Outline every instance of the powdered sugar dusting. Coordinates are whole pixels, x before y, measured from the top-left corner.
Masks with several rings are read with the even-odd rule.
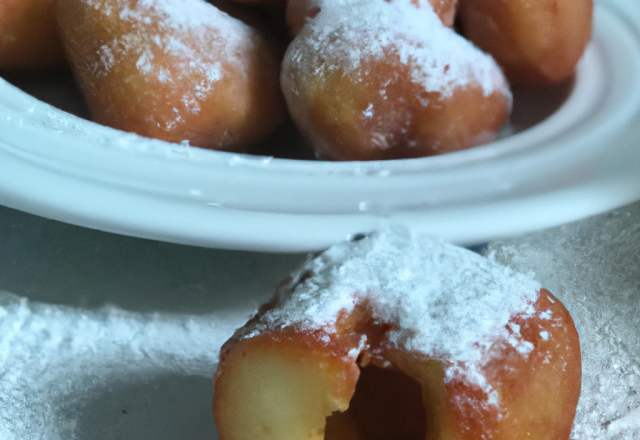
[[[403,350],[422,353],[443,361],[452,361],[446,373],[448,381],[462,375],[486,391],[489,402],[497,402],[497,395],[487,383],[479,369],[487,349],[498,339],[505,340],[525,357],[532,351],[533,345],[521,337],[519,328],[505,328],[513,315],[531,316],[534,310],[531,304],[537,299],[540,286],[535,281],[462,248],[445,243],[440,240],[401,229],[388,229],[357,242],[337,245],[305,264],[294,276],[289,289],[283,289],[276,299],[278,305],[265,313],[258,322],[246,329],[245,338],[257,335],[260,329],[293,328],[310,331],[321,329],[333,334],[340,313],[353,311],[356,305],[366,299],[371,303],[374,315],[380,322],[398,324],[390,334],[388,343]]]
[[[631,205],[575,223],[510,239],[492,243],[489,248],[497,260],[517,270],[531,272],[547,286],[557,293],[559,298],[570,310],[580,335],[582,356],[582,389],[571,436],[571,440],[640,440],[640,340],[638,333],[640,322],[640,202]],[[538,311],[540,319],[554,319],[544,309]]]
[[[84,3],[107,16],[117,15],[121,19],[127,21],[135,21],[142,24],[150,24],[154,18],[144,15],[143,11],[153,11],[165,18],[165,28],[183,31],[194,30],[204,26],[210,26],[213,18],[217,21],[221,18],[213,11],[219,11],[210,4],[204,1],[182,0],[140,0],[133,2],[122,0],[86,0]]]
[[[210,380],[214,372],[220,346],[246,318],[248,310],[226,311],[200,316],[159,312],[145,314],[126,311],[111,306],[97,311],[34,302],[0,291],[0,394],[3,400],[0,406],[0,439],[5,440],[40,439],[53,440],[80,438],[77,433],[77,409],[90,396],[101,396],[104,391],[112,389],[119,380],[142,380],[166,375],[197,376]]]
[[[314,0],[311,5],[320,8],[320,13],[303,28],[296,41],[290,48],[290,55],[285,58],[288,62],[298,64],[303,71],[321,75],[326,71],[342,70],[351,74],[363,69],[363,61],[380,59],[395,54],[402,63],[411,67],[411,80],[422,87],[426,93],[438,92],[443,99],[451,96],[455,89],[472,85],[480,85],[486,97],[497,90],[509,96],[508,87],[495,61],[452,30],[444,26],[430,4],[425,0],[420,1],[420,6],[416,7],[409,0],[392,0],[388,2],[375,0],[346,1],[342,0]]]

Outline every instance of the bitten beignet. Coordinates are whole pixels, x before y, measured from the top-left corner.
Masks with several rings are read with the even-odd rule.
[[[362,367],[374,366],[381,371],[367,372],[367,377],[386,371],[400,372],[419,385],[425,418],[401,422],[407,430],[389,438],[408,438],[412,440],[541,439],[566,440],[569,436],[580,391],[581,367],[579,339],[571,317],[559,300],[534,282],[465,249],[407,231],[392,229],[374,234],[355,243],[337,245],[305,264],[279,287],[273,299],[223,346],[214,384],[214,413],[221,440],[375,439],[369,428],[383,418],[367,416],[367,399],[353,399],[354,407],[349,408]],[[389,427],[380,426],[374,432],[389,432]],[[368,380],[363,387],[370,389],[376,381]],[[410,383],[398,386],[412,388]]]

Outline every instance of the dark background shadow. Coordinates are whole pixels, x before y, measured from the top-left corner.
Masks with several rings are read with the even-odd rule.
[[[114,383],[107,389],[95,391],[86,398],[74,409],[70,409],[70,416],[76,419],[75,440],[138,440],[143,439],[166,440],[213,440],[218,439],[211,408],[212,390],[212,381],[206,378],[176,375],[158,376],[149,380],[129,384],[123,383]]]

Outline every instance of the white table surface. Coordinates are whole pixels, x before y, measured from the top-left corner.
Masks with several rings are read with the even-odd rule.
[[[216,350],[233,329],[270,296],[277,283],[306,257],[301,254],[272,254],[219,250],[163,243],[105,233],[73,226],[0,207],[0,292],[0,326],[8,324],[13,336],[0,335],[0,433],[5,440],[74,438],[89,439],[214,439],[216,434],[210,410],[211,376],[215,368]],[[498,260],[531,274],[562,298],[575,317],[581,334],[584,368],[583,391],[573,435],[574,439],[640,439],[640,343],[635,336],[640,313],[640,253],[634,251],[640,248],[640,202],[612,212],[565,226],[488,244],[484,252],[494,252]],[[109,339],[117,323],[126,321],[141,334],[129,343],[117,340],[104,348],[116,354],[88,353],[80,333],[87,327]],[[38,335],[46,334],[47,341],[58,331],[62,336],[56,344],[38,342]]]

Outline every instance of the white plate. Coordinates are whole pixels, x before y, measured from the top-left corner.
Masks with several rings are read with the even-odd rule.
[[[399,222],[462,244],[471,244],[560,224],[607,210],[640,199],[640,3],[625,0],[600,1],[596,6],[593,41],[579,66],[572,94],[550,117],[528,129],[485,146],[438,157],[395,161],[336,163],[281,159],[210,151],[148,139],[93,124],[44,104],[0,79],[0,204],[71,223],[128,235],[194,245],[266,251],[300,251],[320,249],[352,234],[369,230],[389,222]]]

